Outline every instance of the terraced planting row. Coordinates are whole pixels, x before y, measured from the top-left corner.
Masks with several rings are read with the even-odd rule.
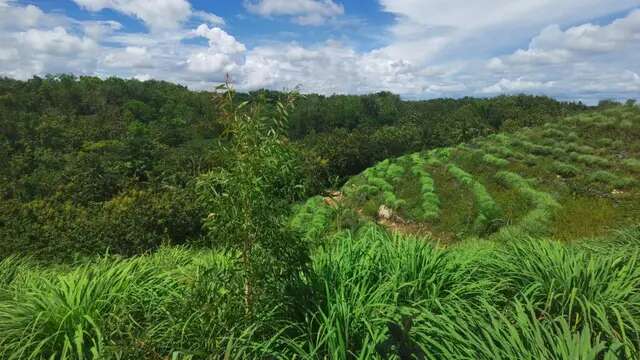
[[[587,114],[512,133],[495,134],[452,148],[441,148],[384,161],[349,181],[343,188],[348,204],[370,219],[375,219],[380,205],[385,205],[404,221],[418,223],[436,237],[442,236],[448,239],[463,239],[469,236],[482,236],[505,240],[511,236],[529,234],[534,236],[563,234],[562,239],[571,239],[573,234],[582,236],[604,234],[610,227],[628,223],[640,214],[638,183],[640,172],[640,146],[633,145],[627,146],[623,140],[640,133],[640,111],[634,109],[632,115],[624,113],[614,114],[615,118],[599,124],[602,115]],[[588,203],[594,196],[594,208],[584,210]],[[593,129],[599,129],[602,136],[593,135]],[[598,226],[586,226],[590,221]]]
[[[537,190],[525,179],[519,175],[512,172],[503,171],[496,174],[496,179],[505,186],[516,189],[533,207],[517,224],[501,228],[493,237],[497,239],[506,240],[514,236],[524,234],[542,236],[549,235],[549,231],[554,214],[561,208],[560,204],[548,193]]]
[[[565,178],[573,178],[580,174],[585,174],[587,182],[601,185],[610,191],[616,189],[623,189],[635,184],[636,180],[632,177],[622,174],[617,174],[608,170],[615,165],[613,161],[603,156],[595,155],[597,149],[591,146],[577,142],[564,142],[551,138],[545,138],[543,142],[548,145],[543,145],[532,142],[523,137],[518,137],[511,140],[509,143],[528,152],[527,154],[510,149],[505,145],[494,145],[484,142],[481,147],[488,153],[482,158],[486,163],[498,167],[504,167],[508,165],[508,161],[493,154],[513,157],[517,159],[526,159],[531,161],[524,161],[529,165],[535,165],[541,162],[542,158],[550,157],[554,160],[550,163],[549,168],[552,172]],[[640,168],[640,161],[634,158],[630,158],[620,161],[625,169],[633,172]],[[557,138],[563,138],[565,133],[555,132],[549,133],[549,129],[545,129],[542,134],[551,135],[555,134]],[[587,174],[584,165],[593,171]],[[503,142],[507,139],[502,137],[495,137]],[[573,135],[568,137],[573,140]]]
[[[502,213],[498,205],[486,189],[484,185],[477,181],[473,176],[454,164],[450,162],[446,168],[449,173],[460,183],[468,187],[471,191],[474,197],[474,202],[477,209],[477,214],[474,222],[473,227],[475,233],[481,235],[487,234],[496,228]]]
[[[500,205],[495,200],[482,182],[456,164],[453,158],[466,151],[479,155],[490,168],[501,169],[508,165],[510,161],[485,153],[480,149],[475,149],[464,145],[454,149],[442,149],[432,151],[425,155],[417,153],[397,159],[392,162],[384,161],[366,171],[360,176],[360,183],[345,185],[345,192],[350,198],[359,197],[363,200],[377,199],[376,205],[386,205],[396,210],[407,205],[407,201],[387,194],[394,192],[394,184],[400,183],[401,179],[411,176],[419,187],[420,202],[412,201],[417,208],[412,213],[417,215],[414,220],[423,223],[439,225],[442,209],[452,205],[441,201],[434,179],[429,170],[443,169],[456,182],[466,188],[473,200],[473,221],[470,225],[470,231],[466,235],[488,236],[498,231],[504,222],[503,213]],[[550,204],[552,199],[548,194],[534,189],[530,186],[524,187],[526,181],[517,174],[504,171],[499,174],[505,179],[501,183],[506,188],[513,187],[534,208],[522,217],[520,225],[510,225],[508,231],[533,232],[546,231],[552,212],[545,212],[548,207],[541,210],[538,206],[541,202],[535,199],[543,198],[547,200],[545,204]],[[410,169],[410,174],[405,171],[405,166]],[[371,210],[368,215],[375,215]],[[506,151],[514,152],[505,147]],[[509,233],[504,229],[503,234]],[[439,181],[448,181],[443,178]]]
[[[436,220],[440,217],[440,200],[437,194],[434,181],[431,175],[424,170],[427,165],[427,161],[419,154],[411,154],[410,158],[412,162],[411,172],[417,179],[420,185],[421,196],[422,200],[419,219],[423,221],[430,221],[432,222]]]

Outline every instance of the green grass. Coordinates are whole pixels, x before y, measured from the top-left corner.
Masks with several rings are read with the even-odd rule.
[[[640,295],[639,232],[633,229],[610,238],[617,246],[568,245],[546,239],[521,236],[502,242],[467,240],[445,250],[418,238],[389,233],[370,224],[355,232],[341,232],[313,253],[309,271],[289,281],[294,291],[283,297],[273,296],[250,317],[245,316],[242,305],[242,279],[238,275],[236,254],[165,247],[155,254],[126,260],[98,259],[69,270],[61,269],[37,270],[42,276],[5,276],[1,287],[12,296],[0,300],[0,355],[7,359],[295,359],[381,359],[381,350],[394,358],[402,350],[423,354],[426,359],[576,359],[637,358],[640,353]],[[14,258],[0,262],[2,273],[21,273],[30,262]]]
[[[404,175],[405,171],[404,167],[400,166],[396,164],[392,164],[387,168],[386,173],[386,177],[389,178],[394,179],[392,180],[396,181],[401,177]]]
[[[343,188],[344,193],[352,200],[355,201],[357,206],[362,206],[367,208],[366,214],[373,216],[377,213],[377,209],[381,204],[396,210],[406,205],[406,201],[397,197],[394,185],[400,184],[406,172],[404,167],[387,159],[364,171],[361,175],[363,181],[349,182]],[[376,212],[371,211],[374,206],[376,208]]]
[[[624,216],[620,216],[625,211],[620,209],[620,205],[606,198],[573,194],[562,199],[562,210],[556,214],[552,227],[552,235],[554,239],[570,242],[579,239],[589,239],[607,234],[613,229],[624,226],[623,221]]]

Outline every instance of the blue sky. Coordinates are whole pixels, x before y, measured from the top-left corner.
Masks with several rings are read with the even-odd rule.
[[[281,89],[299,86],[306,92],[333,93],[362,93],[389,90],[408,98],[483,96],[522,92],[549,95],[558,98],[592,102],[604,98],[637,98],[640,91],[640,0],[488,0],[471,2],[463,0],[39,0],[0,0],[0,75],[22,79],[49,73],[73,73],[78,75],[117,76],[142,79],[160,79],[180,83],[195,89],[210,89],[229,72],[240,90],[263,88]]]

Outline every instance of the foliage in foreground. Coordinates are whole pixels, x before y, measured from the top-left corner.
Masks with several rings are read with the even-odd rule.
[[[629,231],[605,242],[618,244],[613,248],[593,241],[586,245],[566,245],[552,241],[522,237],[503,243],[470,240],[448,249],[437,248],[422,239],[391,235],[376,227],[366,225],[356,233],[342,232],[314,253],[310,270],[292,280],[290,293],[258,303],[251,318],[243,312],[243,279],[238,274],[239,254],[166,248],[154,254],[126,260],[101,259],[70,270],[34,268],[28,260],[9,258],[0,264],[0,357],[12,359],[88,359],[101,358],[140,359],[291,358],[314,359],[366,359],[405,352],[431,359],[591,359],[636,358],[640,353],[640,268],[638,264],[640,231]]]

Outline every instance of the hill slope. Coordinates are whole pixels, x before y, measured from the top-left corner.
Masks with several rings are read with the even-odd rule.
[[[385,225],[407,232],[429,235],[444,242],[472,237],[507,238],[517,235],[550,236],[564,241],[601,236],[612,230],[631,225],[640,221],[640,109],[621,106],[569,117],[535,128],[529,128],[513,133],[497,134],[452,148],[443,148],[386,160],[350,179],[343,187],[341,203],[366,218],[377,219],[382,205],[392,210],[393,215],[377,220]]]

